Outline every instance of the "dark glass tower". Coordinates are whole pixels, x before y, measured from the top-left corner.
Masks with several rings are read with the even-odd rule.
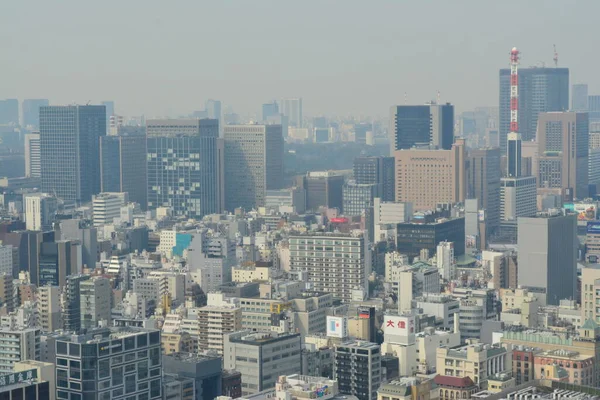
[[[54,194],[64,200],[80,203],[91,201],[91,196],[100,192],[100,168],[99,145],[100,137],[106,134],[106,115],[104,106],[84,106],[74,105],[72,106],[46,106],[40,108],[40,143],[42,178],[42,192]]]
[[[569,68],[518,68],[518,80],[519,106],[518,113],[519,131],[524,141],[535,140],[536,134],[538,115],[543,112],[558,111],[566,111],[569,107]],[[510,69],[499,69],[499,147],[504,155],[507,150],[507,136],[510,131]]]
[[[507,176],[512,178],[516,178],[521,176],[522,172],[522,168],[521,137],[518,133],[509,133],[507,141]]]
[[[409,149],[415,146],[431,145],[443,149],[447,150],[451,149],[454,142],[454,106],[449,103],[442,105],[435,104],[415,105],[408,105],[392,106],[390,114],[390,125],[389,127],[390,141],[391,156],[395,150],[405,149]]]
[[[381,184],[381,192],[377,195],[384,201],[394,201],[395,196],[394,161],[394,157],[383,157],[359,157],[354,160],[353,171],[355,180],[357,184]]]
[[[218,119],[173,119],[171,120],[149,120],[147,124],[147,167],[148,181],[147,185],[148,201],[148,208],[167,207],[171,208],[174,214],[194,218],[200,218],[208,214],[221,212],[223,208],[223,141],[219,137]]]

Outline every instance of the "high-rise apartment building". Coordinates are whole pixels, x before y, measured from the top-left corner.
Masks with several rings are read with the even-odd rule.
[[[475,149],[470,152],[469,157],[467,192],[467,197],[478,201],[478,208],[485,210],[486,231],[488,235],[496,229],[500,223],[500,201],[501,181],[500,150],[497,148],[488,148],[486,149]]]
[[[40,328],[29,328],[12,324],[9,326],[0,328],[0,375],[6,375],[12,373],[16,362],[27,360],[40,360]]]
[[[147,147],[146,136],[141,132],[141,134],[129,135],[107,136],[102,137],[100,141],[101,173],[101,192],[124,192],[128,193],[130,201],[140,204],[140,206],[144,211],[147,206]]]
[[[377,184],[381,185],[381,192],[379,196],[383,202],[394,201],[395,195],[395,161],[393,157],[386,157],[378,156],[376,157],[359,157],[354,160],[353,169],[354,179],[357,184]]]
[[[588,84],[572,84],[571,105],[571,111],[588,111]]]
[[[224,344],[223,338],[225,334],[241,330],[242,312],[241,308],[231,304],[210,304],[199,309],[197,314],[198,326],[198,347],[201,349],[211,350],[215,351],[219,354],[223,354]]]
[[[417,146],[432,146],[439,149],[450,150],[454,142],[454,106],[449,103],[442,105],[433,103],[422,105],[400,105],[392,106],[390,110],[389,132],[390,138],[390,154],[393,155],[396,150],[407,149]]]
[[[93,330],[84,335],[76,335],[63,337],[55,341],[56,359],[56,378],[57,398],[97,399],[101,400],[134,398],[151,400],[162,399],[162,360],[160,330],[128,327],[112,327]]]
[[[303,126],[302,98],[285,98],[280,101],[280,109],[282,114],[288,118],[288,127],[302,128]]]
[[[26,229],[33,231],[48,231],[53,229],[53,224],[58,207],[57,199],[47,194],[39,193],[25,195],[24,201],[25,199],[25,215]]]
[[[311,172],[297,181],[299,187],[303,188],[306,192],[306,206],[307,210],[316,210],[320,207],[335,208],[341,210],[343,206],[343,194],[344,176],[331,171],[317,171]]]
[[[42,178],[42,191],[51,194],[68,201],[74,201],[79,203],[90,201],[92,195],[100,192],[100,168],[99,145],[100,137],[106,135],[106,118],[104,106],[80,105],[72,106],[49,106],[40,108],[40,135]]]
[[[40,140],[40,136],[39,132],[33,133],[25,134],[25,176],[28,177],[41,178],[41,157]]]
[[[67,277],[65,285],[65,302],[63,305],[63,322],[64,330],[78,333],[81,328],[81,294],[80,287],[82,283],[90,279],[90,275],[77,274],[75,275],[71,275]]]
[[[56,286],[43,286],[38,288],[37,292],[37,296],[39,311],[39,319],[41,330],[44,332],[52,332],[63,329],[62,320],[60,298],[60,287]]]
[[[335,346],[334,379],[338,381],[339,393],[356,396],[360,400],[373,400],[377,399],[377,390],[380,386],[382,382],[381,350],[379,345],[371,342],[356,341],[339,344]]]
[[[330,235],[312,235],[290,236],[289,242],[290,256],[290,267],[292,271],[306,271],[315,291],[320,292],[331,293],[335,298],[345,302],[350,302],[352,289],[359,287],[367,287],[367,278],[371,271],[370,252],[368,248],[368,242],[365,238],[342,234],[332,234]]]
[[[465,139],[458,139],[450,150],[431,150],[411,149],[396,150],[394,154],[396,163],[396,202],[411,202],[415,210],[430,210],[435,208],[438,203],[455,203],[464,201],[467,193],[466,185],[465,158]]]
[[[560,188],[567,199],[577,198],[582,200],[588,196],[588,167],[589,145],[589,122],[587,113],[569,112],[549,112],[539,114],[537,138],[539,159],[539,177],[538,186],[544,188]]]
[[[219,132],[218,121],[214,119],[169,119],[165,120],[147,120],[147,150],[148,208],[170,207],[174,214],[191,218],[200,218],[208,214],[221,212],[223,208],[223,165],[224,161],[223,142],[218,138]]]
[[[575,215],[561,215],[557,212],[549,212],[530,218],[523,217],[518,219],[518,287],[526,288],[540,298],[543,303],[550,305],[558,305],[561,299],[575,299],[577,276],[577,223]]]
[[[112,291],[109,279],[104,277],[95,277],[80,283],[80,305],[81,329],[90,329],[98,327],[100,322],[104,321],[105,324],[109,324],[111,320],[111,299]]]
[[[248,210],[265,205],[266,190],[273,189],[280,189],[283,185],[283,142],[282,129],[280,125],[228,125],[224,127],[225,151],[225,189],[226,209],[232,211],[236,208],[241,207]]]
[[[297,374],[301,373],[301,354],[302,350],[301,337],[300,333],[286,334],[278,334],[274,332],[262,331],[255,332],[248,330],[244,330],[224,335],[224,352],[223,363],[224,369],[240,371],[242,375],[242,395],[247,396],[269,389],[273,388],[279,376]]]
[[[0,101],[0,125],[19,125],[19,105],[17,99],[5,99]]]
[[[24,99],[22,102],[22,126],[27,129],[35,130],[39,129],[39,122],[40,108],[49,105],[48,99]]]
[[[524,141],[535,140],[538,116],[541,113],[555,111],[566,111],[569,107],[569,68],[518,68],[518,83],[519,107],[518,111],[519,131]],[[501,151],[505,155],[506,149],[507,136],[510,131],[510,69],[499,69],[499,103],[500,107],[499,120],[499,143]]]

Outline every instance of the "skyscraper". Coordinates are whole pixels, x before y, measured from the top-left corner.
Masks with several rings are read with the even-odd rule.
[[[589,122],[587,113],[571,112],[549,112],[539,114],[537,138],[539,159],[539,179],[538,186],[546,188],[560,188],[567,198],[585,199],[588,195],[588,168],[589,146]]]
[[[302,98],[286,98],[281,100],[280,104],[281,108],[281,113],[288,118],[288,127],[302,128],[303,126]]]
[[[50,105],[48,99],[25,99],[22,103],[22,113],[23,127],[30,129],[35,130],[39,129],[39,121],[40,107],[46,106]]]
[[[192,218],[200,218],[208,214],[221,212],[223,208],[223,142],[218,136],[218,121],[214,119],[169,119],[167,120],[148,120],[147,125],[147,140],[148,208],[170,207],[175,215],[182,215]]]
[[[344,176],[331,171],[316,171],[310,172],[299,180],[298,185],[306,191],[306,209],[316,211],[319,207],[336,208],[341,211],[343,203],[343,194]]]
[[[208,118],[211,119],[215,119],[219,121],[219,123],[220,123],[222,115],[221,110],[221,101],[217,100],[209,99],[208,101],[207,99],[205,106]]]
[[[403,149],[394,151],[397,182],[395,186],[396,190],[395,201],[400,202],[411,202],[416,211],[434,209],[438,203],[454,203],[464,201],[467,195],[465,165],[465,139],[458,139],[450,150],[439,150]]]
[[[25,134],[25,176],[30,177],[41,178],[41,158],[40,139],[40,135],[38,131],[34,133]]]
[[[569,107],[569,68],[518,68],[518,90],[519,96],[518,109],[519,131],[524,141],[530,141],[536,138],[537,121],[539,113],[553,111],[566,111]],[[500,69],[499,74],[499,143],[502,154],[506,152],[507,135],[510,131],[510,69]]]
[[[450,150],[454,141],[454,106],[449,103],[442,105],[432,103],[423,105],[400,105],[392,106],[390,110],[389,132],[390,138],[390,154],[393,155],[395,150],[405,149],[409,149],[415,146],[431,145],[440,149]]]
[[[101,192],[128,192],[130,201],[138,203],[144,211],[147,206],[147,143],[145,135],[141,134],[139,135],[133,135],[105,136],[101,138],[100,143],[101,173]]]
[[[516,133],[509,133],[507,141],[507,177],[520,177],[522,173],[522,142],[520,134]]]
[[[515,220],[520,217],[531,217],[535,216],[537,209],[537,178],[534,176],[522,176],[523,171],[522,156],[522,146],[521,135],[517,133],[509,133],[507,143],[507,177],[501,179],[500,196],[500,220],[504,221],[511,220]],[[531,162],[537,162],[537,159]]]
[[[489,148],[487,149],[476,149],[471,151],[469,156],[468,179],[467,189],[468,193],[467,197],[472,199],[476,198],[478,201],[478,208],[485,210],[486,229],[488,234],[486,237],[498,227],[500,222],[500,187],[501,180],[500,157],[500,152],[498,148]]]
[[[272,103],[266,103],[262,105],[262,121],[264,122],[268,121],[269,118],[272,117],[279,115],[279,107],[277,102],[273,101]]]
[[[100,103],[106,107],[106,123],[107,129],[110,125],[110,120],[111,116],[115,115],[114,102],[115,101],[103,101]]]
[[[572,100],[571,111],[588,111],[588,84],[572,84]]]
[[[518,218],[518,287],[527,288],[534,293],[548,305],[558,305],[561,299],[575,299],[576,293],[577,271],[577,223],[575,215],[568,215],[564,216],[559,213],[545,213],[533,218]]]
[[[53,224],[57,209],[57,199],[46,194],[36,193],[24,195],[26,229],[33,231],[47,231],[52,230]]]
[[[58,197],[68,201],[74,201],[79,203],[90,201],[92,195],[100,192],[100,168],[99,145],[100,137],[106,135],[106,115],[104,106],[84,105],[73,105],[69,106],[49,106],[40,108],[40,135],[42,178],[42,192],[54,194]]]
[[[375,156],[377,157],[359,157],[355,159],[353,167],[354,179],[357,184],[381,184],[381,192],[377,195],[384,201],[394,201],[395,193],[395,161],[393,157]]]
[[[250,210],[256,207],[264,206],[265,202],[266,190],[282,188],[283,182],[283,138],[281,125],[228,125],[224,127],[225,149],[225,177],[225,189],[226,209],[231,211],[238,207]]]
[[[19,125],[19,114],[18,99],[6,99],[4,100],[0,100],[0,125],[4,124],[8,124]]]

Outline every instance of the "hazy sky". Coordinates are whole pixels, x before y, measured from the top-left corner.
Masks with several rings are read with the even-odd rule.
[[[522,65],[552,64],[553,44],[557,45],[560,65],[571,68],[571,82],[588,82],[592,93],[600,93],[599,74],[600,57],[597,27],[600,11],[600,1],[534,0],[469,1],[371,0],[232,1],[220,0],[203,1],[106,0],[100,1],[65,0],[53,1],[0,0],[0,98],[49,98],[52,104],[108,100],[116,101],[116,113],[123,115],[177,115],[204,108],[205,99],[216,98],[243,114],[258,112],[263,102],[282,97],[303,97],[305,115],[387,115],[390,104],[404,104],[404,92],[411,104],[435,98],[438,89],[441,93],[441,101],[452,101],[460,111],[481,105],[497,105],[498,68],[508,66],[508,52],[513,45],[522,49]]]

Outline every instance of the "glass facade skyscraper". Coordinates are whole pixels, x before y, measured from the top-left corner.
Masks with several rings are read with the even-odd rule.
[[[167,207],[171,208],[174,215],[181,215],[190,218],[202,218],[204,215],[221,212],[223,208],[223,141],[219,137],[218,121],[214,119],[174,119],[170,120],[149,120],[147,124],[147,140],[148,208]]]
[[[64,200],[80,203],[90,201],[93,194],[100,193],[100,168],[99,145],[100,137],[106,135],[106,115],[104,106],[88,105],[71,105],[69,106],[46,106],[40,108],[40,145],[42,176],[42,191],[53,194]]]

